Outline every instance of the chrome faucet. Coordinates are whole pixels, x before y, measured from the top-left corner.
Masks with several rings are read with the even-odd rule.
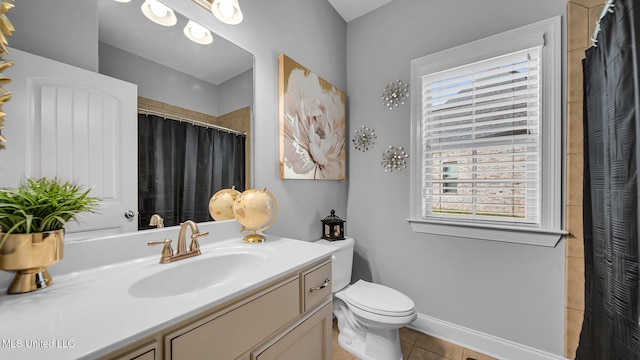
[[[160,245],[164,245],[163,248],[160,263],[168,263],[195,256],[200,255],[201,253],[198,241],[198,238],[209,235],[209,232],[200,233],[199,229],[196,223],[192,220],[188,220],[183,223],[181,223],[178,238],[178,243],[176,253],[174,253],[171,246],[172,240],[170,239],[166,239],[162,241],[150,241],[146,244],[149,246]],[[191,230],[191,240],[188,252],[186,248],[186,231],[188,226]]]
[[[158,228],[164,228],[164,221],[162,217],[161,216],[157,214],[153,214],[150,219],[149,226],[155,226]]]

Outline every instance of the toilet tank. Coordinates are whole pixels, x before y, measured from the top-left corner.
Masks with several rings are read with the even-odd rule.
[[[316,243],[326,245],[334,248],[332,255],[332,288],[333,292],[337,292],[350,284],[352,272],[354,244],[354,239],[348,237],[343,240],[328,241],[323,239],[316,241]]]

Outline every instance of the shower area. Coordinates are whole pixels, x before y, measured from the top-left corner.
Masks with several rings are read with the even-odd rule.
[[[566,242],[565,357],[583,360],[594,359],[637,359],[640,353],[640,302],[638,220],[638,170],[640,163],[637,139],[640,134],[640,92],[638,66],[640,23],[635,0],[602,1],[586,0],[568,1],[567,166],[567,228],[570,233]]]

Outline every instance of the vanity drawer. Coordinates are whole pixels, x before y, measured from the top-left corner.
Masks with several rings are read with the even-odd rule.
[[[303,308],[303,313],[308,311],[317,305],[324,299],[332,294],[331,277],[331,261],[330,261],[321,265],[320,266],[302,274]]]
[[[234,359],[239,356],[294,319],[299,315],[299,281],[296,277],[290,279],[285,283],[223,314],[216,314],[188,326],[165,337],[166,351],[166,359],[180,360],[211,359],[213,353],[217,359]]]

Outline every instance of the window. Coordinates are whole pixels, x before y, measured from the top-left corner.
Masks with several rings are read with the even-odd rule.
[[[539,181],[538,171],[539,135],[539,61],[540,46],[467,65],[422,76],[422,107],[423,203],[422,207],[423,217],[474,219],[499,222],[522,222],[538,224],[540,209],[538,205]],[[451,171],[451,163],[458,164],[456,174]]]
[[[412,94],[414,101],[412,109],[412,186],[411,223],[414,231],[420,232],[541,245],[554,246],[561,236],[561,181],[560,40],[560,18],[554,18],[417,59],[412,61]]]

